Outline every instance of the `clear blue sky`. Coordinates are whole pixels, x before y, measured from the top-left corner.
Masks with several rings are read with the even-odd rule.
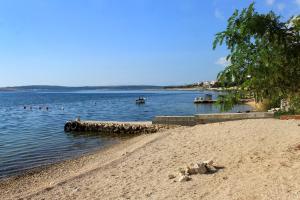
[[[220,48],[216,51],[212,51],[212,43],[215,33],[223,30],[226,25],[226,20],[233,12],[235,8],[239,9],[248,6],[252,1],[228,0],[25,0],[0,0],[0,86],[31,85],[41,84],[74,86],[93,85],[112,85],[145,84],[164,85],[190,83],[201,80],[213,80],[222,68],[223,58],[227,53],[225,48]],[[263,12],[272,10],[282,15],[285,19],[300,12],[300,0],[261,0],[256,3],[257,10]]]

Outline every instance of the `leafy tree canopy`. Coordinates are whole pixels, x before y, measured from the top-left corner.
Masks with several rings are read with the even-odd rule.
[[[229,54],[226,59],[231,62],[225,69],[218,74],[218,80],[225,86],[237,86],[242,91],[247,91],[253,95],[258,102],[264,99],[277,100],[280,98],[290,98],[299,95],[300,89],[300,15],[293,17],[287,21],[281,21],[281,18],[272,11],[266,14],[262,14],[255,11],[253,2],[248,8],[244,9],[240,12],[237,9],[228,20],[228,24],[225,31],[217,33],[213,45],[214,50],[219,45],[225,44],[229,50]]]

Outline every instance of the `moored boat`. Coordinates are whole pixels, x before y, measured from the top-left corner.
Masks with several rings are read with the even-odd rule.
[[[197,97],[194,99],[194,103],[196,104],[203,103],[212,103],[216,102],[216,100],[212,100],[212,95],[210,94],[206,94],[204,98],[202,97]]]
[[[138,97],[140,98],[136,99],[136,104],[144,104],[146,100],[146,98],[142,97]]]

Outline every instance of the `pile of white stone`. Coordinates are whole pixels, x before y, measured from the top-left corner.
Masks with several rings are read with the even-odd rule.
[[[182,182],[191,180],[191,175],[200,174],[213,173],[217,172],[217,170],[213,165],[213,161],[211,160],[207,160],[209,161],[204,161],[199,163],[193,164],[189,165],[191,166],[186,166],[186,168],[180,168],[179,171],[179,180],[177,181]],[[170,180],[176,177],[173,175],[169,175]]]

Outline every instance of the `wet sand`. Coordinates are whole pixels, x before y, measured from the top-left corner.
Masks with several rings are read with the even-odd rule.
[[[39,172],[0,182],[1,199],[136,199],[256,199],[300,199],[300,130],[299,121],[283,121],[275,119],[254,119],[202,125],[191,127],[181,127],[147,135],[141,135],[95,153],[48,167]],[[178,168],[184,167],[188,164],[211,159],[218,165],[225,167],[214,174],[200,174],[191,176],[192,180],[185,182],[178,182]],[[175,175],[175,179],[169,179],[169,174]]]

